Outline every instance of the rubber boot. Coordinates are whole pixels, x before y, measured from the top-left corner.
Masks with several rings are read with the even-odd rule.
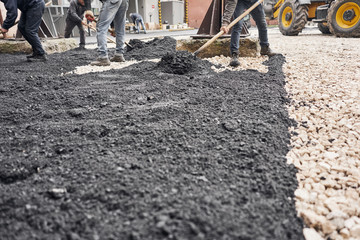
[[[240,66],[240,61],[238,59],[238,53],[232,53],[232,58],[230,62],[229,66],[233,67],[237,67]]]
[[[266,55],[270,57],[279,54],[277,53],[272,51],[270,47],[268,46],[261,46],[261,49],[260,54],[262,55]]]

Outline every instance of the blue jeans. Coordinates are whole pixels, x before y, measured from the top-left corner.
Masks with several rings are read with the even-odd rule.
[[[22,12],[19,23],[18,24],[18,28],[20,32],[23,36],[29,43],[32,47],[33,51],[33,53],[37,55],[41,55],[45,54],[45,52],[42,46],[40,39],[38,35],[39,27],[42,21],[42,16],[44,12],[45,6],[45,5],[44,1],[39,1],[36,3],[24,12]]]
[[[267,23],[266,23],[264,10],[262,4],[260,4],[254,9],[250,12],[250,13],[252,17],[256,23],[258,29],[260,44],[262,46],[268,46],[269,44],[268,40],[267,27]],[[243,23],[243,19],[237,23],[233,26],[231,35],[230,52],[233,53],[239,53],[239,41]],[[257,0],[238,0],[238,2],[234,12],[233,17],[235,19],[243,13],[245,9],[247,9],[257,2]]]
[[[108,57],[107,42],[107,35],[109,27],[112,21],[114,21],[114,24],[116,36],[116,53],[120,54],[124,54],[125,33],[125,29],[126,13],[128,6],[128,0],[105,0],[102,5],[100,12],[99,19],[97,23],[97,38],[99,57],[102,58]]]
[[[146,30],[143,19],[139,18],[137,18],[135,22],[137,28],[137,32],[139,32],[140,28],[139,27],[139,23],[141,23],[143,29],[146,33]]]

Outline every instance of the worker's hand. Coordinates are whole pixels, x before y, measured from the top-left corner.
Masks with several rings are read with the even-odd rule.
[[[90,10],[86,10],[85,13],[85,18],[90,21],[93,22],[91,21],[95,21],[95,18],[93,12]]]
[[[108,30],[111,36],[116,37],[115,30],[114,28],[112,28],[108,29]]]
[[[225,35],[226,34],[230,31],[229,30],[228,27],[224,25],[220,28],[220,31],[223,31]]]
[[[8,31],[8,29],[0,28],[1,33],[7,33]]]

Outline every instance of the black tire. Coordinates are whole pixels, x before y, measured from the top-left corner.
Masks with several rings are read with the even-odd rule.
[[[296,36],[302,31],[306,24],[308,17],[308,6],[306,5],[300,5],[298,1],[294,0],[286,0],[281,7],[279,13],[278,19],[280,32],[284,35],[291,36]]]
[[[331,33],[339,37],[360,37],[360,0],[337,0],[332,3],[327,16],[329,29]]]
[[[318,27],[320,31],[324,34],[331,34],[331,33],[330,31],[327,23],[318,23]]]

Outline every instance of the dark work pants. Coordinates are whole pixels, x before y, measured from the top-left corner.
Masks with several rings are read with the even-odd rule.
[[[18,28],[20,32],[23,36],[29,43],[32,47],[33,51],[34,54],[41,55],[45,54],[45,52],[42,46],[40,39],[38,35],[39,28],[42,21],[42,16],[44,12],[45,6],[45,5],[44,1],[39,1],[21,14],[20,20],[18,24]]]
[[[267,23],[266,23],[264,10],[262,4],[260,4],[250,13],[252,17],[256,23],[258,30],[259,38],[261,47],[262,46],[268,46],[269,44],[268,40],[267,27]],[[238,53],[239,51],[239,42],[243,21],[243,19],[242,19],[234,25],[232,30],[231,37],[230,52],[233,53]],[[249,8],[258,1],[256,0],[238,0],[238,2],[234,12],[233,17],[234,19],[241,15],[244,11],[244,10]]]
[[[79,30],[80,38],[80,46],[85,46],[85,31],[81,22],[75,22],[68,18],[66,20],[66,24],[64,37],[67,38],[69,38],[75,26],[77,26]]]

